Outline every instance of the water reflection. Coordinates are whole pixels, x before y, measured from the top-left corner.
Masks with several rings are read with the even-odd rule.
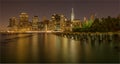
[[[24,62],[27,57],[27,54],[30,52],[27,52],[28,48],[27,50],[28,46],[28,41],[30,40],[26,40],[29,38],[19,38],[17,42],[17,46],[16,44],[17,48],[16,47],[17,54],[17,58],[18,62]]]
[[[58,36],[48,33],[34,33],[32,34],[14,34],[7,36],[9,35],[0,35],[0,37],[5,37],[4,39],[0,39],[1,40],[0,43],[0,51],[1,49],[0,57],[1,61],[0,62],[18,62],[22,63],[27,62],[33,62],[37,63],[42,62],[119,62],[119,54],[117,50],[116,52],[114,48],[116,45],[120,46],[118,45],[119,39],[117,42],[117,39],[110,41],[105,41],[107,40],[102,41],[96,40],[91,40],[91,38],[86,39],[82,40],[76,40],[65,37],[62,37]],[[5,42],[2,42],[6,39],[9,39],[9,41],[5,41],[8,43],[6,45]]]
[[[45,59],[47,63],[48,61],[51,62],[55,62],[54,58],[55,59],[58,59],[56,58],[57,54],[56,50],[57,51],[56,45],[57,45],[55,41],[56,41],[56,36],[45,33],[44,36],[45,40],[44,38],[44,44],[45,42],[44,47],[45,47],[44,50],[45,52],[44,53],[46,57]]]
[[[38,55],[38,50],[39,52],[38,48],[39,50],[38,43],[38,34],[37,33],[33,34],[35,36],[32,36],[32,40],[31,38],[32,42],[31,44],[32,48],[31,50],[33,51],[31,52],[33,57],[32,58],[34,61],[38,59],[39,58]]]

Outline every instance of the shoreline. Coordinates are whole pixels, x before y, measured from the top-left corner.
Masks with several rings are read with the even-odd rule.
[[[57,31],[0,31],[0,33],[56,33],[69,34],[119,34],[120,36],[120,31],[112,32],[69,32]]]

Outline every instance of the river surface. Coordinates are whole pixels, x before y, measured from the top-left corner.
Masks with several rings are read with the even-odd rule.
[[[53,34],[49,33],[31,33],[27,34],[23,33],[25,34],[0,34],[0,62],[3,63],[107,63],[105,62],[119,63],[120,57],[120,50],[118,48],[120,47],[119,42],[120,44],[120,41],[118,37],[113,39],[112,41],[108,41],[104,40],[100,42],[101,41],[93,40],[95,41],[85,40],[78,40],[70,39],[66,37],[57,36]]]

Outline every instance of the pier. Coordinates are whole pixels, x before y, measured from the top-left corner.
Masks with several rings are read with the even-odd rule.
[[[106,32],[102,33],[98,32],[93,33],[89,32],[78,32],[80,33],[76,32],[63,32],[59,33],[56,33],[54,34],[60,36],[65,37],[76,40],[90,40],[88,39],[93,40],[100,40],[98,41],[106,40],[110,41],[114,39],[116,36],[116,38],[120,38],[120,32]]]

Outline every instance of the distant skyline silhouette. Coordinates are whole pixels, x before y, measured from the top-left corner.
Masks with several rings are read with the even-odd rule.
[[[74,8],[75,18],[78,19],[83,20],[83,17],[87,16],[85,17],[89,18],[91,16],[89,15],[95,14],[98,18],[110,16],[115,17],[120,14],[120,1],[118,0],[0,0],[0,28],[4,29],[3,27],[7,26],[8,24],[9,18],[14,17],[12,16],[18,17],[21,12],[25,12],[29,14],[30,19],[30,21],[33,16],[39,16],[39,17],[41,21],[44,16],[46,16],[48,20],[49,19],[50,19],[52,14],[56,13],[59,14],[64,14],[69,20],[70,18],[71,12],[71,8]]]

